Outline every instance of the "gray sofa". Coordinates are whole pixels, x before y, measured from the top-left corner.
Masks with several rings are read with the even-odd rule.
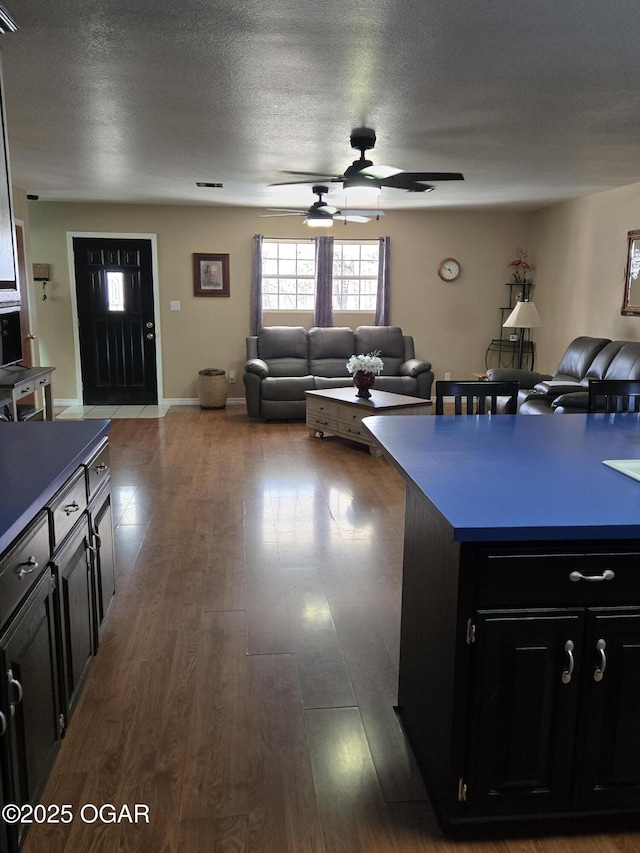
[[[375,381],[375,389],[429,399],[434,376],[430,363],[415,359],[413,338],[404,334],[398,326],[360,326],[355,331],[346,327],[315,327],[308,330],[302,327],[276,326],[262,329],[259,334],[246,338],[247,360],[244,370],[244,381],[248,416],[265,420],[296,420],[305,418],[306,402],[305,391],[347,386],[354,384],[345,366],[350,356],[379,350],[384,364],[383,372]]]
[[[517,379],[520,383],[518,402],[518,414],[557,414],[587,412],[588,404],[588,388],[590,379],[640,380],[640,343],[636,342],[581,336],[571,342],[553,375],[536,374],[529,371],[499,368],[488,371],[489,379]]]

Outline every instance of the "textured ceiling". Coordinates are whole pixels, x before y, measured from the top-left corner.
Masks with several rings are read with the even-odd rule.
[[[386,208],[433,208],[489,205],[529,208],[640,181],[640,4],[635,0],[484,0],[229,0],[5,0],[20,29],[1,38],[12,168],[15,183],[43,199],[285,206],[307,206],[314,201],[310,186],[268,188],[286,168],[341,173],[358,155],[348,146],[351,129],[363,125],[375,128],[378,140],[370,160],[412,171],[462,171],[466,181],[438,185],[435,192],[422,195],[384,188],[379,203]],[[197,189],[196,181],[222,182],[223,189]]]

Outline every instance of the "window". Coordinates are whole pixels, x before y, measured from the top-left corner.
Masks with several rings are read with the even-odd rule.
[[[107,281],[108,309],[111,312],[125,310],[124,299],[124,274],[121,272],[106,272]]]
[[[313,311],[315,303],[315,241],[280,241],[264,239],[262,254],[262,293],[264,310],[302,310]],[[356,242],[336,239],[334,243],[333,286],[333,311],[375,311],[378,281],[379,257],[379,244],[377,240]]]
[[[262,281],[263,309],[268,310],[272,309],[289,310],[313,310],[315,301],[315,244],[312,240],[299,242],[291,241],[269,241],[265,239],[263,243],[262,262]]]
[[[338,241],[334,242],[333,285],[333,311],[347,310],[358,311],[375,311],[378,282],[379,256],[379,245],[377,241],[359,243]]]

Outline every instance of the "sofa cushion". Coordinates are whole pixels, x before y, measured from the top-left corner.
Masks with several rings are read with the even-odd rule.
[[[308,350],[307,333],[304,327],[273,326],[261,329],[258,335],[257,345],[259,357],[269,364],[270,377],[301,377],[309,374]]]
[[[365,354],[379,350],[384,364],[383,375],[390,376],[397,376],[399,372],[399,367],[405,360],[405,341],[400,327],[386,326],[359,326],[355,332],[355,354]]]
[[[610,339],[581,336],[571,342],[554,372],[554,379],[566,379],[581,380],[584,376],[597,354],[609,343]]]
[[[268,377],[262,380],[261,389],[262,400],[279,401],[286,401],[305,400],[305,390],[314,390],[314,377],[310,375],[298,377],[287,376],[285,377]]]
[[[627,342],[618,340],[619,341],[612,341],[605,345],[596,356],[586,373],[581,384],[587,386],[590,379],[603,379],[605,376],[612,362],[620,350]]]
[[[346,366],[349,357],[355,353],[355,337],[353,331],[347,327],[312,327],[308,333],[310,373],[316,376],[325,377],[348,377]]]
[[[636,380],[640,379],[640,343],[636,342],[625,342],[611,362],[604,376],[605,379],[615,379]]]

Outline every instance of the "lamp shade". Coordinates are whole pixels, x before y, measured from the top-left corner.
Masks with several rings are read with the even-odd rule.
[[[522,328],[520,329],[542,327],[543,324],[534,303],[527,301],[519,301],[504,323],[502,327],[513,328]]]

